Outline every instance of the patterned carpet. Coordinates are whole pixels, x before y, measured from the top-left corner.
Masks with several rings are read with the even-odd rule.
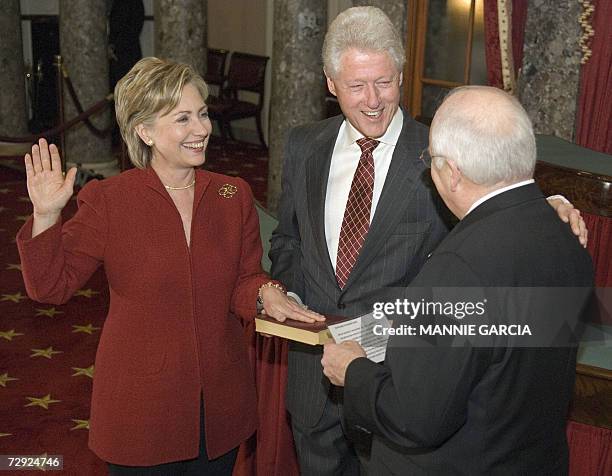
[[[209,145],[208,150],[207,160],[204,167],[209,170],[215,172],[233,176],[239,176],[246,180],[252,188],[254,196],[264,207],[266,203],[267,191],[268,155],[267,150],[258,145],[244,143],[229,140],[224,144],[218,139],[213,137]]]
[[[20,271],[19,259],[14,236],[32,211],[23,174],[19,171],[1,166],[8,163],[5,158],[0,159],[0,455],[62,455],[64,470],[52,474],[79,475],[106,475],[106,466],[87,447],[89,410],[96,349],[108,304],[108,291],[103,271],[96,272],[89,282],[67,304],[60,306],[43,305],[30,300],[26,295]],[[257,146],[229,141],[224,147],[216,140],[210,145],[206,168],[216,172],[240,176],[249,182],[258,201],[265,203],[267,168],[267,151]],[[74,213],[76,207],[73,199],[65,209],[65,218]],[[22,161],[18,159],[11,163],[17,165]]]

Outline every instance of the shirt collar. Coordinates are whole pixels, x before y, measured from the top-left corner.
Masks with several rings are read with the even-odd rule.
[[[403,125],[403,114],[399,106],[385,133],[381,137],[376,139],[380,142],[393,146],[397,144]],[[364,137],[364,135],[360,132],[345,118],[344,125],[344,147],[348,147],[356,143],[356,141]]]
[[[477,207],[481,204],[497,195],[510,190],[523,186],[534,183],[536,181],[533,179],[528,179],[530,180],[525,180],[508,186],[497,189],[485,195],[472,204],[472,205],[465,215],[464,218]]]

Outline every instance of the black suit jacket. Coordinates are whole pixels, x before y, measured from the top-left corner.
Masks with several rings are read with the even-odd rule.
[[[349,422],[373,432],[375,436],[369,469],[372,474],[381,474],[558,475],[567,473],[566,415],[573,388],[576,358],[573,348],[455,348],[451,347],[419,348],[401,347],[403,336],[390,337],[385,365],[378,365],[366,359],[356,359],[347,369],[345,393],[345,416]],[[590,257],[549,205],[536,185],[531,184],[502,193],[481,204],[459,223],[435,251],[413,282],[412,286],[589,287],[593,285],[593,272]],[[503,313],[513,312],[502,307],[500,321],[509,320]],[[529,310],[533,304],[522,303]]]
[[[326,244],[324,215],[326,190],[332,154],[343,116],[338,116],[319,122],[295,128],[289,134],[286,147],[282,184],[282,194],[278,213],[279,225],[272,235],[270,252],[272,277],[284,283],[290,291],[296,292],[311,309],[324,314],[355,316],[371,311],[371,304],[380,291],[388,286],[406,286],[416,276],[427,256],[448,232],[446,209],[430,181],[429,172],[419,159],[419,153],[427,146],[428,129],[404,114],[403,125],[379,201],[366,240],[344,289],[338,287]],[[293,417],[306,425],[315,425],[322,414],[329,388],[329,380],[323,375],[320,361],[323,348],[291,343],[289,353],[287,399],[287,407]]]

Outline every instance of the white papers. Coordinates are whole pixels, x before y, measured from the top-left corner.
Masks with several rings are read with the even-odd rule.
[[[392,326],[385,317],[376,320],[371,312],[360,317],[328,326],[330,332],[336,343],[352,340],[356,341],[363,347],[368,359],[378,363],[382,362],[385,358],[387,341],[389,336],[385,330]]]

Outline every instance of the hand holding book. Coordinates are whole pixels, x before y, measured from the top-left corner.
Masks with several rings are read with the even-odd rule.
[[[349,364],[354,360],[361,357],[368,357],[365,351],[357,341],[346,341],[339,344],[333,343],[326,343],[324,347],[324,352],[322,360],[323,372],[326,377],[328,377],[331,383],[338,386],[344,386],[346,373]]]
[[[391,323],[384,317],[380,319],[375,319],[372,312],[358,317],[327,315],[325,321],[305,322],[295,321],[290,319],[280,322],[265,315],[258,315],[255,320],[256,332],[270,336],[275,336],[312,345],[322,345],[332,342],[341,343],[349,341],[354,341],[360,344],[369,359],[375,362],[382,362],[386,354],[386,346],[389,334],[380,330],[391,327]]]

